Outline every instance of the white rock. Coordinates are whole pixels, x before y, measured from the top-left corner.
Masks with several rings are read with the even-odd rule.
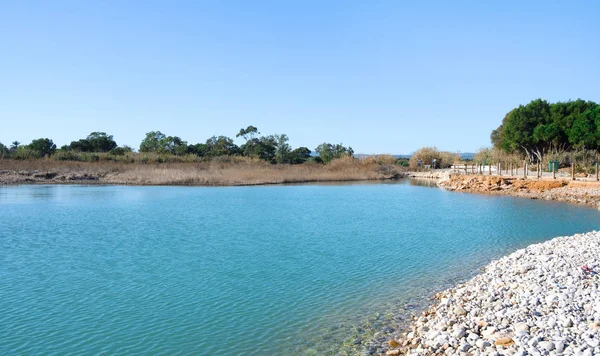
[[[551,351],[555,349],[555,345],[553,342],[549,341],[542,341],[538,343],[538,347],[547,351]]]

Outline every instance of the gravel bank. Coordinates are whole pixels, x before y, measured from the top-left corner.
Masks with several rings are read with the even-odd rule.
[[[600,296],[599,289],[600,275],[594,273],[600,270],[600,232],[593,232],[558,238],[519,250],[488,265],[481,274],[465,283],[435,295],[438,302],[412,323],[408,333],[400,340],[391,340],[376,351],[389,355],[580,355],[600,355]]]

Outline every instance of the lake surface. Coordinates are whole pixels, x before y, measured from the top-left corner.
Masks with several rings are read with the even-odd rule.
[[[310,185],[212,188],[200,187],[38,186],[0,187],[0,355],[23,354],[136,354],[255,355],[326,354],[348,346],[348,340],[367,337],[373,329],[401,324],[411,310],[427,303],[432,293],[469,277],[491,260],[522,247],[554,237],[599,229],[600,211],[558,203],[514,198],[453,193],[404,181],[397,184]]]

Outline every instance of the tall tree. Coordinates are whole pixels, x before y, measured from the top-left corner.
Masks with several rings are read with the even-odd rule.
[[[235,155],[239,154],[239,147],[235,144],[231,138],[224,136],[213,136],[206,141],[206,155],[211,157],[231,155]]]
[[[37,153],[42,157],[48,156],[53,154],[56,150],[56,146],[51,139],[45,138],[41,138],[32,141],[27,147],[29,149]]]
[[[287,135],[283,134],[274,136],[276,151],[275,158],[276,163],[290,163],[291,155],[291,147],[288,143],[289,139]]]
[[[354,152],[351,147],[346,148],[343,144],[339,144],[321,143],[315,150],[319,155],[319,156],[324,163],[328,163],[335,159],[340,158],[344,156],[353,156]]]
[[[166,135],[159,131],[152,131],[147,133],[145,139],[141,142],[139,150],[141,152],[158,152],[161,148],[162,142],[166,139]]]

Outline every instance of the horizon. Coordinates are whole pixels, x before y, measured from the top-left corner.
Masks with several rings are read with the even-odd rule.
[[[592,45],[600,34],[600,26],[595,17],[600,4],[583,0],[567,6],[542,2],[487,4],[473,2],[401,4],[390,1],[371,2],[241,2],[125,2],[79,3],[74,1],[40,2],[1,4],[0,38],[5,55],[0,58],[3,103],[0,107],[0,142],[7,145],[16,140],[24,144],[41,137],[51,138],[59,148],[98,130],[114,136],[118,144],[137,148],[147,132],[159,131],[195,144],[217,134],[234,138],[239,129],[254,124],[263,135],[285,133],[294,147],[305,146],[312,150],[322,142],[339,143],[353,147],[356,154],[383,154],[406,155],[428,145],[449,152],[474,152],[490,145],[489,136],[510,110],[540,97],[551,102],[581,99],[599,102],[600,90],[592,80],[600,74],[597,64],[600,50]]]

